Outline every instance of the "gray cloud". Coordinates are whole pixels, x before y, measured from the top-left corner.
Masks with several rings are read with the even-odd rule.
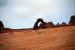
[[[7,1],[8,0],[0,0],[0,7],[2,7],[6,5]]]

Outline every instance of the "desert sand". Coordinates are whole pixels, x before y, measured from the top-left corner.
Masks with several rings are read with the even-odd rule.
[[[12,31],[7,30],[6,32],[2,33],[0,33],[0,50],[75,50],[75,26],[65,26],[63,27],[50,28],[44,29],[40,29],[36,30],[36,31],[31,29],[29,30],[12,30],[14,31],[10,30]]]

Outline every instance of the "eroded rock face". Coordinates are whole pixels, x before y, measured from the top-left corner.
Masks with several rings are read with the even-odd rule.
[[[69,26],[75,26],[75,15],[74,15],[72,17],[71,15],[70,23],[69,21]]]
[[[56,27],[60,27],[60,24],[58,23],[54,26]]]
[[[2,22],[1,20],[0,23],[0,33],[4,27],[3,23]]]
[[[42,28],[42,29],[49,28],[59,27],[66,26],[75,26],[75,15],[71,16],[71,17],[70,21],[68,25],[64,22],[61,24],[58,23],[55,25],[51,22],[46,23],[48,22],[44,22],[44,20],[40,18],[38,19],[37,20],[35,23],[33,28],[34,30]],[[41,22],[39,26],[38,25],[39,22]]]
[[[45,29],[46,27],[44,24],[40,23],[41,24],[37,27],[40,29]]]
[[[4,26],[1,20],[0,22],[0,28],[4,28]]]
[[[64,22],[59,26],[66,26],[68,25]]]
[[[55,25],[51,22],[49,22],[46,24],[46,28],[53,28],[54,26]]]
[[[53,26],[55,25],[51,22],[46,23],[48,22],[44,22],[44,20],[40,18],[38,19],[37,20],[35,23],[33,28],[34,30],[39,29],[51,28],[55,27]],[[39,26],[38,25],[39,22],[41,22]]]
[[[39,20],[38,18],[34,25],[33,29],[35,30],[39,28],[38,23],[41,22],[41,26],[39,27],[45,28],[45,24],[46,24],[43,19],[39,18]]]
[[[42,29],[49,28],[53,28],[54,26],[55,25],[51,22],[46,23],[45,21],[45,25],[41,23],[40,22],[39,29],[41,28]]]

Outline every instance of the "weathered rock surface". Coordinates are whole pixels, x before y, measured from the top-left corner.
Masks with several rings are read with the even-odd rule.
[[[54,28],[54,24],[51,22],[46,23],[45,21],[45,25],[40,23],[39,28],[43,28],[41,29],[48,28]]]
[[[60,23],[60,26],[67,26],[67,25],[64,21],[61,25]]]
[[[71,26],[75,26],[75,15],[71,16],[71,18],[69,24]]]
[[[60,24],[58,23],[54,26],[56,27],[60,27]]]
[[[48,22],[46,25],[47,28],[53,28],[54,26],[55,25],[51,22]]]
[[[41,23],[40,27],[45,28],[45,24],[46,24],[43,19],[39,18],[39,20],[38,18],[33,27],[34,31],[35,30],[39,28],[38,23],[41,22]]]
[[[0,32],[1,32],[3,28],[4,30],[4,26],[1,20],[0,22]]]

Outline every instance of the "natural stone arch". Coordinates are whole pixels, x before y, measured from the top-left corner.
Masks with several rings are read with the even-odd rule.
[[[34,25],[33,29],[35,30],[38,29],[38,24],[40,21],[43,27],[44,28],[45,28],[45,24],[46,24],[43,19],[39,18],[39,20],[38,18]]]

